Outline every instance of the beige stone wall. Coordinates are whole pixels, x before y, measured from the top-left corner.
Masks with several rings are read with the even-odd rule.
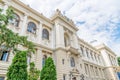
[[[61,11],[56,11],[55,15],[51,18],[51,20],[45,17],[36,11],[27,6],[18,0],[2,0],[3,2],[4,3],[0,3],[0,8],[1,6],[4,10],[5,11],[7,9],[8,5],[13,7],[16,14],[18,14],[20,18],[20,22],[18,27],[15,26],[11,24],[7,25],[9,26],[7,27],[16,33],[20,33],[18,34],[21,35],[28,36],[28,40],[32,41],[35,45],[36,43],[36,50],[35,54],[32,54],[32,58],[30,59],[31,63],[32,61],[35,62],[36,68],[38,68],[40,71],[42,68],[42,64],[43,56],[45,55],[48,57],[52,57],[54,60],[56,66],[57,74],[57,80],[63,80],[63,76],[65,76],[66,80],[72,80],[72,78],[76,78],[76,80],[80,80],[81,79],[81,75],[84,75],[85,80],[108,80],[110,79],[117,80],[115,77],[115,73],[113,69],[105,68],[109,65],[108,64],[110,65],[110,59],[107,57],[109,53],[113,58],[112,57],[112,61],[114,58],[114,66],[117,66],[115,62],[116,58],[116,56],[111,53],[113,52],[107,51],[109,52],[105,53],[105,56],[102,56],[102,51],[92,46],[83,40],[78,38],[76,34],[77,30],[78,30],[76,26],[73,24],[71,20],[67,21],[66,17],[62,16],[60,12]],[[7,69],[11,63],[14,56],[12,53],[10,55],[9,53],[8,61],[4,62],[5,61],[0,61],[0,76],[6,76],[7,70]],[[27,26],[29,22],[33,22],[35,23],[37,27],[36,34],[31,33],[27,31]],[[47,29],[49,33],[49,40],[43,39],[42,36],[42,31],[43,29]],[[70,60],[71,57],[73,57],[75,62],[75,66],[73,67],[71,67]],[[67,41],[67,46],[65,46],[65,41],[66,37],[64,36],[67,36],[68,37],[66,41]],[[22,49],[21,47],[18,48]],[[83,51],[81,49],[82,47]]]

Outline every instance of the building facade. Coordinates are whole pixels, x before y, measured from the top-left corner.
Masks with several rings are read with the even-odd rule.
[[[27,36],[29,41],[32,41],[36,46],[36,51],[34,55],[33,53],[31,59],[28,55],[28,61],[27,59],[28,64],[31,62],[35,62],[36,67],[36,69],[37,67],[40,71],[44,65],[45,61],[46,58],[51,57],[52,57],[56,66],[57,74],[57,80],[118,80],[117,74],[115,66],[117,66],[116,54],[113,51],[103,44],[98,46],[94,47],[78,37],[77,34],[78,28],[74,25],[73,21],[69,19],[65,16],[63,16],[59,10],[56,10],[55,14],[49,19],[50,18],[47,18],[42,14],[36,11],[18,0],[2,0],[0,3],[0,8],[4,9],[4,13],[9,6],[13,7],[14,11],[14,16],[16,17],[12,20],[9,20],[10,24],[8,26],[9,29],[18,34],[23,36]],[[6,76],[7,70],[12,61],[14,54],[4,51],[4,52],[0,54],[0,80],[5,80]],[[19,46],[17,47],[23,49],[21,48],[23,47]]]

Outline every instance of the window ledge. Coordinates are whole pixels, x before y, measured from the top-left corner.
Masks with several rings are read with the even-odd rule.
[[[18,26],[12,25],[14,24],[8,24],[11,26],[16,28],[14,29],[20,29],[20,27]]]
[[[5,64],[9,65],[9,61],[4,61],[0,60],[0,64]]]
[[[43,42],[44,41],[50,42],[50,40],[42,38]]]
[[[26,31],[26,33],[34,36],[37,36],[37,34],[32,32]]]
[[[14,26],[16,30],[17,28],[17,30],[21,28],[18,26],[19,27]]]

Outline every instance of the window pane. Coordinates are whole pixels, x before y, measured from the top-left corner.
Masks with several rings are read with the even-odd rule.
[[[28,24],[27,31],[32,33],[36,33],[36,26],[33,22],[29,22]]]
[[[62,59],[62,64],[64,64],[64,59]]]
[[[0,77],[0,80],[4,80],[4,77]]]
[[[7,61],[8,56],[8,52],[6,51],[5,50],[2,54],[1,59],[3,61]]]
[[[18,27],[19,25],[20,18],[19,17],[17,14],[13,14],[14,18],[13,19],[9,19],[9,23],[10,23],[15,26]]]
[[[27,65],[29,65],[31,60],[31,57],[29,56],[27,56]]]
[[[63,76],[63,80],[66,80],[66,76],[64,74]]]
[[[71,67],[75,67],[75,62],[73,57],[71,57],[70,61]]]
[[[42,38],[45,39],[49,39],[49,33],[47,29],[43,29],[42,34]]]
[[[47,58],[46,54],[45,56],[44,54],[42,61],[42,68],[45,64],[45,61]]]

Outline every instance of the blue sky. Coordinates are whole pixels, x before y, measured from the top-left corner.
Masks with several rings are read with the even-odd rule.
[[[96,44],[104,43],[108,46],[114,51],[116,52],[116,54],[120,56],[120,0],[19,0],[22,1],[41,13],[42,13],[47,17],[49,17],[54,14],[55,10],[57,9],[61,10],[62,13],[66,16],[73,20],[75,23],[77,27],[78,25],[79,30],[78,32],[78,36],[88,42],[89,42],[93,40],[97,40]]]

